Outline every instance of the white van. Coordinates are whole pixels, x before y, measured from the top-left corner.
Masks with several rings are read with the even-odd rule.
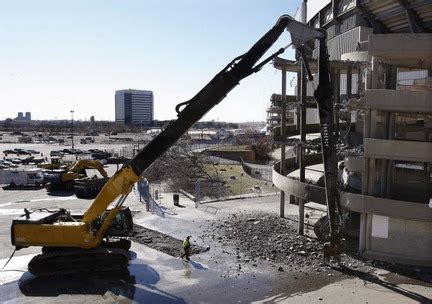
[[[30,186],[34,185],[38,186],[43,184],[43,177],[41,169],[35,168],[36,169],[20,170],[0,170],[0,184],[14,186]]]

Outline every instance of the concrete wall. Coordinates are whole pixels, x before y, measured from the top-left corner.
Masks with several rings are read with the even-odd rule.
[[[365,256],[379,258],[386,255],[386,260],[408,264],[415,264],[428,266],[432,266],[432,223],[424,221],[416,221],[412,220],[380,216],[369,214],[367,216],[367,233],[368,237],[364,254]]]

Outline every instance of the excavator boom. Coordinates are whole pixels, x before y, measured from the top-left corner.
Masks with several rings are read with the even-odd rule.
[[[77,173],[82,169],[96,169],[104,178],[108,177],[107,173],[104,169],[102,163],[96,160],[84,159],[77,161],[69,170],[70,172]]]

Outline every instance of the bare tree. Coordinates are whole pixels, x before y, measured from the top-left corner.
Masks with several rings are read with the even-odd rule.
[[[217,169],[211,161],[210,157],[200,153],[194,153],[191,149],[190,142],[184,141],[175,146],[154,162],[150,168],[145,171],[145,177],[150,181],[164,181],[172,192],[182,189],[190,193],[195,193],[195,182],[200,179],[200,186],[201,196],[216,197],[221,197],[226,195],[230,192],[224,181],[220,180]]]
[[[252,146],[251,148],[255,151],[256,159],[259,160],[267,160],[271,159],[270,154],[270,153],[273,149],[273,144],[272,139],[268,136],[264,137],[260,137]]]

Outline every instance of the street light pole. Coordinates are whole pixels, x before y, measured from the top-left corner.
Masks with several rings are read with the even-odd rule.
[[[73,116],[74,110],[72,110],[70,111],[71,115],[71,119],[72,121],[71,128],[71,132],[72,134],[71,133],[72,141],[72,150],[74,150],[74,140],[73,125]]]

